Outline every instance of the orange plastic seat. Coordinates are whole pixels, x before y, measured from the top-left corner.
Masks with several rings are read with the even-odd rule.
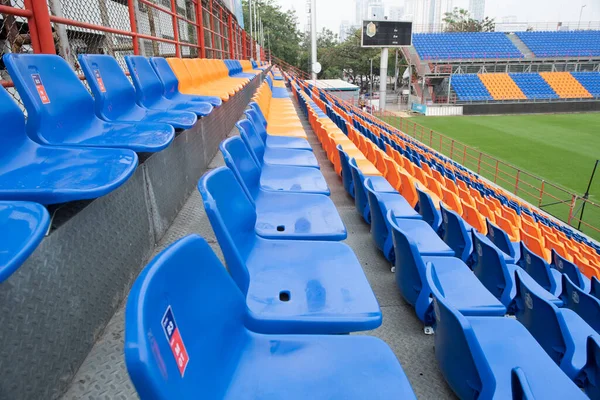
[[[539,256],[543,258],[546,262],[550,264],[552,262],[551,253],[544,245],[540,239],[530,235],[522,229],[520,229],[520,235],[521,239],[528,249]]]
[[[441,187],[442,192],[442,196],[440,196],[445,205],[447,206],[461,216],[463,216],[464,211],[460,200],[458,196],[448,190],[444,187]]]
[[[446,189],[441,186],[439,182],[432,177],[428,175],[427,175],[424,182],[422,182],[426,187],[438,197],[443,199],[443,189]]]
[[[486,236],[488,231],[487,224],[484,217],[476,210],[476,208],[467,203],[462,200],[463,216],[464,220],[480,233]]]
[[[509,237],[510,241],[515,243],[520,241],[520,232],[519,228],[513,225],[510,221],[503,217],[499,214],[496,214],[496,225],[505,231]]]

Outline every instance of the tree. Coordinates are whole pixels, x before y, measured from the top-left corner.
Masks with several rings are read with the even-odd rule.
[[[324,28],[317,34],[317,48],[318,60],[322,66],[322,70],[318,78],[323,79],[341,78],[342,74],[342,68],[340,68],[340,61],[338,57],[338,36],[328,29]],[[311,59],[311,40],[310,35],[302,35],[301,51],[299,59],[300,68],[310,73]]]
[[[487,17],[480,21],[473,19],[468,11],[464,9],[455,7],[452,12],[448,12],[444,14],[443,22],[446,24],[445,29],[446,32],[495,32],[495,20]]]
[[[298,19],[294,11],[284,12],[278,4],[273,0],[253,0],[253,7],[256,5],[261,17],[263,25],[265,40],[270,39],[268,44],[273,55],[294,66],[299,66],[298,61],[298,55],[300,52],[300,47],[301,37],[297,27],[298,23]],[[246,31],[249,32],[250,20],[249,13],[248,0],[243,0],[242,3]]]

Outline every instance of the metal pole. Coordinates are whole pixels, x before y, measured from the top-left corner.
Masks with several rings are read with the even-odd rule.
[[[260,48],[259,41],[258,36],[259,38],[258,27],[258,15],[259,17],[258,5],[259,4],[255,3],[254,11],[255,17],[255,37],[256,35],[255,44],[256,48],[255,53],[256,51],[256,55],[255,59],[260,59]]]
[[[370,98],[371,114],[373,110],[373,60],[371,57],[370,62]]]
[[[586,204],[589,197],[589,191],[591,187],[598,165],[600,162],[600,160],[596,160],[595,166],[594,166],[592,174],[589,181],[587,189],[583,197],[584,201],[582,205],[582,207],[579,220],[578,227],[577,229],[580,230],[581,224],[583,218],[585,207]]]
[[[385,111],[386,104],[387,82],[387,75],[388,63],[389,49],[384,47],[381,51],[380,76],[379,101],[379,107],[381,112]]]
[[[315,82],[317,78],[317,73],[313,71],[314,66],[317,62],[317,35],[316,4],[316,0],[311,0],[311,6],[310,10],[311,16],[311,57],[312,63],[311,68],[312,78]]]
[[[398,91],[397,90],[397,84],[399,75],[398,60],[398,49],[396,49],[395,55],[395,59],[394,82],[394,92]]]
[[[447,102],[448,104],[450,103],[451,87],[451,82],[452,76],[451,74],[448,80],[448,98]]]
[[[582,16],[583,9],[587,6],[585,4],[583,5],[582,6],[580,10],[580,14],[578,24],[578,29],[577,27],[578,31],[580,29],[580,25]]]

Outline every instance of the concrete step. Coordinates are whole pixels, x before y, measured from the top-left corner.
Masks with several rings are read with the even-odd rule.
[[[535,58],[534,54],[522,40],[515,34],[507,34],[507,36],[525,57],[525,59]]]

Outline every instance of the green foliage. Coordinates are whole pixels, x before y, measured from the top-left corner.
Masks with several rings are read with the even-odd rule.
[[[447,32],[495,32],[495,20],[487,17],[480,21],[473,19],[468,11],[464,9],[455,7],[452,12],[446,12],[443,21],[446,25],[445,30]]]
[[[265,39],[265,46],[270,46],[272,54],[292,65],[298,66],[298,57],[300,50],[301,35],[297,27],[298,19],[294,11],[284,12],[275,0],[253,0],[253,6],[257,4],[263,24]],[[245,26],[245,30],[250,33],[250,22],[248,0],[242,0]],[[266,42],[268,36],[270,43]]]

